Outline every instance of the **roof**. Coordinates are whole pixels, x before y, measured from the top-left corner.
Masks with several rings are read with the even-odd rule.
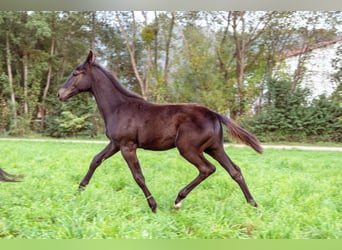
[[[283,54],[282,58],[286,58],[295,56],[320,48],[342,41],[342,37],[337,37],[337,38],[330,40],[313,44],[314,45],[307,45],[304,47],[299,49],[288,51],[287,51]]]

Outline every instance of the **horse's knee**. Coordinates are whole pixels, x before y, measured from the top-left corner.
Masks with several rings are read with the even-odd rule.
[[[204,176],[205,177],[207,177],[214,173],[216,171],[216,167],[210,164],[211,165],[207,164],[209,165],[206,165],[206,167],[200,170],[200,174]]]

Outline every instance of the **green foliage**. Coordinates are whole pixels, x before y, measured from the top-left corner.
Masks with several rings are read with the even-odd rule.
[[[241,168],[251,191],[260,207],[256,209],[247,204],[239,187],[215,161],[218,170],[194,190],[184,201],[181,210],[174,210],[173,203],[178,192],[198,174],[196,169],[180,157],[178,152],[174,150],[164,152],[138,151],[139,157],[147,184],[158,204],[157,214],[152,214],[141,191],[133,179],[126,163],[119,153],[101,164],[95,173],[88,187],[81,193],[77,192],[78,185],[87,170],[92,157],[106,145],[51,142],[0,141],[0,154],[7,157],[0,157],[0,166],[13,174],[25,174],[23,182],[11,184],[1,183],[0,196],[0,238],[7,239],[338,239],[342,238],[341,218],[342,206],[340,173],[342,164],[339,152],[266,149],[262,157],[251,150],[231,147],[226,149],[231,157]]]
[[[172,93],[176,101],[181,102],[186,101],[200,103],[209,107],[217,111],[225,113],[227,110],[227,100],[228,86],[224,84],[216,70],[215,65],[215,58],[214,54],[210,49],[210,41],[204,33],[204,31],[190,25],[188,25],[184,32],[186,46],[182,49],[182,53],[180,57],[176,57],[179,62],[179,66],[174,74],[175,82]],[[189,55],[186,57],[183,55]]]
[[[63,111],[61,114],[61,118],[56,118],[56,121],[59,125],[61,129],[61,133],[64,134],[74,136],[80,131],[86,127],[86,119],[90,116],[86,114],[80,117],[77,116],[73,114],[69,111]]]
[[[146,43],[150,43],[157,38],[155,36],[156,31],[155,27],[151,25],[148,26],[144,27],[141,33],[141,37],[144,42]]]
[[[8,116],[9,110],[6,102],[2,99],[0,99],[0,133],[4,133],[9,125],[9,121]]]
[[[79,136],[79,135],[96,136],[99,132],[103,133],[103,122],[102,122],[94,100],[89,95],[83,94],[85,95],[80,95],[73,98],[66,104],[62,104],[54,109],[49,115],[46,119],[46,123],[45,134],[49,136],[56,137]],[[52,104],[60,101],[56,98],[48,100]]]
[[[323,96],[321,96],[310,103],[307,101],[309,96],[309,91],[306,89],[297,88],[293,90],[291,82],[274,79],[268,82],[268,89],[264,106],[262,111],[254,117],[249,119],[245,120],[245,126],[249,128],[252,132],[256,133],[261,140],[270,141],[322,141],[331,141],[342,142],[342,124],[339,119],[342,115],[342,109],[338,103]]]

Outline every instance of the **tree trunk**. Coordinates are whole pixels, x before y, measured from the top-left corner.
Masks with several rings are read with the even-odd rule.
[[[24,114],[27,115],[28,115],[28,55],[26,51],[24,51],[23,58],[23,73],[24,91]]]
[[[49,91],[52,74],[52,67],[51,62],[49,65],[47,77],[46,83],[44,89],[42,98],[42,102],[40,111],[41,115],[41,128],[43,129],[45,128],[45,124],[46,108],[45,104],[48,92]],[[55,46],[55,42],[54,38],[52,38],[50,50],[50,56],[51,60],[54,54]]]
[[[245,105],[244,77],[245,63],[246,42],[244,36],[244,32],[245,26],[244,21],[243,12],[238,11],[234,11],[233,16],[233,29],[235,45],[236,61],[236,71],[237,85],[238,93],[239,105],[238,103],[239,108],[238,112],[240,116],[244,113]],[[240,20],[242,25],[241,29],[241,33],[239,36],[238,31],[237,24],[238,20]]]
[[[227,16],[221,14],[222,17],[227,23],[224,29],[223,35],[221,40],[220,43],[216,49],[217,59],[218,57],[218,63],[220,70],[220,72],[224,80],[224,82],[228,82],[229,77],[229,73],[230,67],[233,61],[234,57],[232,56],[228,58],[225,52],[225,47],[226,49],[228,42],[229,44],[229,37],[228,39],[229,33],[230,33],[229,28],[231,25],[231,21],[232,11],[228,11]]]
[[[11,54],[9,40],[9,34],[7,31],[6,36],[6,59],[8,75],[9,89],[10,90],[11,104],[13,119],[13,125],[15,129],[17,126],[17,112],[16,105],[15,94],[13,84],[13,80],[11,62]]]
[[[144,43],[146,44],[147,57],[147,62],[148,63],[144,64],[145,69],[144,72],[145,72],[144,77],[144,83],[146,90],[145,90],[147,96],[147,87],[150,80],[150,73],[152,57],[151,48],[151,43],[152,42],[148,41]],[[147,25],[147,16],[145,12],[143,11],[142,10],[142,14],[144,17],[144,22],[145,28]],[[146,98],[144,99],[147,99],[147,97],[146,95]],[[156,54],[155,56],[157,56]]]
[[[153,30],[154,34],[154,58],[153,62],[154,72],[158,72],[158,40],[159,24],[159,20],[158,15],[156,11],[154,11],[155,21],[155,26]]]
[[[136,37],[135,30],[134,28],[133,37],[133,41],[132,41],[130,46],[130,43],[129,38],[122,24],[122,22],[117,12],[116,14],[116,18],[118,22],[120,29],[123,35],[126,42],[126,45],[129,53],[132,66],[134,73],[138,81],[139,85],[140,86],[142,95],[144,99],[147,99],[147,82],[144,81],[141,76],[138,70],[135,57],[135,50],[134,45],[136,41],[135,42]],[[133,12],[133,20],[135,20],[134,14]],[[134,27],[135,25],[135,21],[133,23]]]
[[[174,25],[175,21],[175,13],[173,12],[170,14],[172,15],[171,19],[170,28],[169,26],[169,31],[166,43],[165,53],[165,57],[164,72],[164,78],[163,76],[165,86],[169,85],[168,84],[168,80],[169,64],[169,53],[171,41],[173,30]]]
[[[292,84],[292,90],[295,90],[297,87],[301,82],[302,81],[305,74],[305,68],[304,66],[308,56],[309,45],[305,45],[303,52],[298,55],[297,66],[294,72]]]

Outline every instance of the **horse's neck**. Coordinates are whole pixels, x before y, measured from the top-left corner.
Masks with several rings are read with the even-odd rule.
[[[123,92],[121,90],[120,86],[118,87],[115,85],[120,83],[112,83],[110,79],[106,78],[102,78],[102,80],[98,82],[96,82],[92,89],[92,93],[94,96],[97,103],[98,108],[104,119],[106,124],[111,116],[114,112],[117,107],[124,103],[129,101],[130,97]]]

